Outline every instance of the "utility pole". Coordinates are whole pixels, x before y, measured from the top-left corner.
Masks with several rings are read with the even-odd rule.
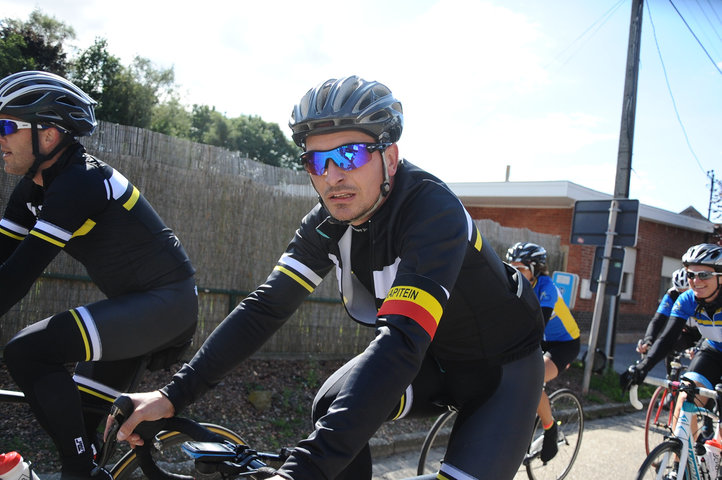
[[[614,194],[614,198],[629,198],[632,152],[634,133],[640,50],[643,6],[643,0],[633,0],[630,24],[626,71],[618,152],[617,168]]]
[[[715,186],[715,177],[714,170],[707,171],[707,175],[711,182],[710,187],[710,194],[708,206],[708,211],[707,220],[709,221],[711,217],[711,213],[713,201]]]
[[[629,198],[632,153],[635,119],[641,36],[643,5],[643,0],[633,0],[631,14],[623,102],[618,153],[617,167],[614,192],[614,199],[611,204],[607,237],[604,247],[600,276],[597,288],[596,296],[585,366],[582,389],[584,394],[588,393],[596,350],[597,339],[605,295],[608,269],[612,251],[614,232],[618,210],[616,200]],[[607,355],[613,362],[614,342],[617,327],[613,325],[608,331],[611,336],[610,351]],[[617,322],[610,317],[610,321]]]

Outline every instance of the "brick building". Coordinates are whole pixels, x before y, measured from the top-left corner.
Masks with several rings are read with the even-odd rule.
[[[506,227],[525,228],[538,232],[558,235],[565,254],[564,271],[577,274],[580,280],[573,311],[586,337],[589,332],[596,294],[591,292],[590,283],[595,252],[595,246],[571,245],[570,240],[575,200],[610,200],[612,196],[566,181],[512,182],[450,183],[449,187],[458,195],[474,219],[491,219]],[[670,285],[672,272],[681,267],[681,257],[690,245],[712,241],[713,225],[692,208],[685,210],[684,214],[677,214],[640,203],[637,242],[635,247],[625,248],[621,293],[619,299],[616,330],[619,335],[629,334],[630,339],[644,331],[663,294]],[[604,332],[600,330],[600,340],[605,338]],[[605,309],[605,322],[608,315]]]

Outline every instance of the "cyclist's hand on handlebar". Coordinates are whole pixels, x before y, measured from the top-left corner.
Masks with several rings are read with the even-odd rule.
[[[642,339],[640,339],[637,344],[636,351],[641,354],[646,354],[649,349],[651,346],[651,342],[646,342]]]
[[[117,440],[122,441],[127,441],[132,447],[143,445],[143,441],[138,434],[132,433],[138,424],[144,421],[152,421],[171,417],[175,414],[173,404],[163,395],[158,391],[153,392],[130,394],[125,394],[132,400],[134,409],[132,413],[123,423],[120,427],[117,434]],[[104,436],[107,435],[115,419],[109,415],[107,422]]]
[[[624,372],[620,374],[620,387],[625,394],[632,385],[637,385],[641,384],[646,376],[646,371],[637,364],[633,365],[630,365],[628,369]]]

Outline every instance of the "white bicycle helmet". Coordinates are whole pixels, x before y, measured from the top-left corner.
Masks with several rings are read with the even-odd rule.
[[[690,247],[682,257],[682,262],[685,266],[694,265],[704,265],[712,267],[718,272],[722,271],[722,246],[714,244],[705,243]]]
[[[672,278],[673,286],[676,290],[681,291],[688,289],[690,286],[686,274],[686,268],[681,268],[673,272]]]

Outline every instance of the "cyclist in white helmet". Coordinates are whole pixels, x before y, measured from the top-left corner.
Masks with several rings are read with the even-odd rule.
[[[722,246],[711,244],[699,244],[689,248],[682,258],[682,262],[685,267],[687,279],[691,288],[679,295],[672,308],[669,319],[663,331],[650,348],[647,357],[629,368],[620,375],[620,385],[624,391],[634,384],[640,384],[651,369],[672,350],[688,320],[693,322],[705,340],[690,364],[684,377],[692,380],[698,385],[711,389],[722,379],[722,296],[720,292],[722,285]],[[677,401],[677,409],[684,402]]]
[[[685,268],[681,268],[673,272],[672,281],[672,285],[665,294],[647,328],[643,338],[639,339],[636,349],[638,353],[646,354],[656,338],[660,335],[668,320],[675,302],[679,295],[690,288],[687,280]],[[688,320],[673,348],[673,352],[667,355],[665,363],[668,374],[672,370],[669,363],[674,357],[674,352],[682,352],[695,346],[701,337],[699,332],[691,320]]]

